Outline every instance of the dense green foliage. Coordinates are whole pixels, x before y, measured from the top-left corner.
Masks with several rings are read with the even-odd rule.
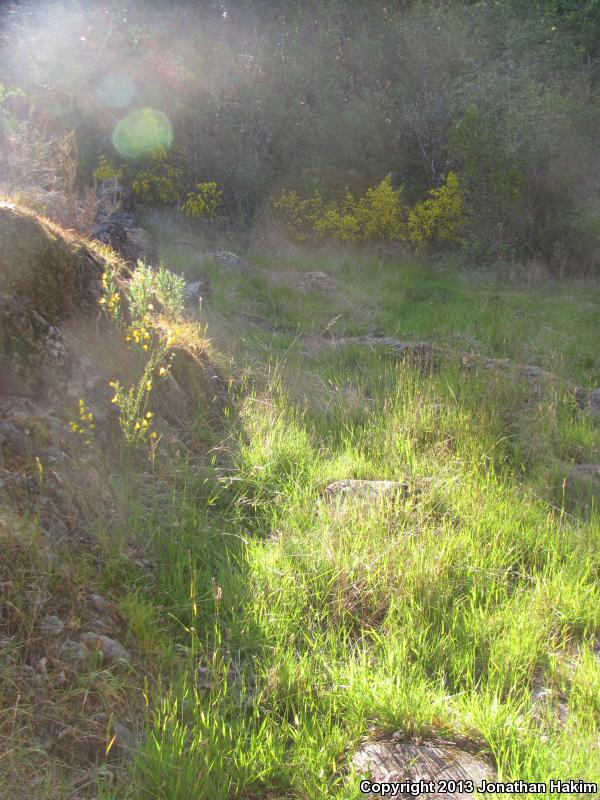
[[[18,4],[3,19],[0,65],[5,86],[24,94],[1,97],[5,124],[2,136],[13,139],[30,125],[77,133],[80,181],[87,183],[103,155],[131,180],[140,198],[149,203],[182,204],[199,183],[214,182],[223,194],[220,212],[234,222],[249,225],[282,188],[294,189],[302,196],[350,191],[359,195],[391,173],[394,187],[405,186],[404,200],[412,206],[455,171],[468,193],[469,221],[460,245],[465,256],[477,261],[540,258],[560,272],[596,270],[600,257],[600,214],[597,190],[600,168],[597,138],[600,121],[598,98],[600,7],[594,0],[579,2],[497,0],[441,3],[333,0],[308,2],[249,0],[235,2],[173,3],[140,2],[123,14],[118,3],[68,3]]]

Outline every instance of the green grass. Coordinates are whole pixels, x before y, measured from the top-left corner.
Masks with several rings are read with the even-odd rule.
[[[595,649],[600,626],[600,518],[591,495],[564,492],[564,465],[598,459],[599,429],[575,409],[571,384],[598,382],[598,288],[574,284],[509,290],[423,267],[317,256],[278,264],[286,279],[271,275],[278,265],[265,259],[254,276],[209,269],[215,293],[206,311],[209,334],[231,358],[242,385],[222,443],[200,464],[183,464],[161,498],[141,498],[135,486],[123,485],[127,535],[145,546],[154,565],[153,578],[108,567],[106,581],[125,588],[122,609],[156,673],[148,685],[148,733],[124,783],[104,796],[170,800],[201,798],[358,798],[360,794],[351,756],[364,736],[397,732],[469,739],[495,762],[501,778],[543,781],[555,777],[600,781],[600,664]],[[511,371],[462,371],[451,361],[431,375],[395,361],[391,352],[348,344],[333,347],[317,338],[336,317],[328,332],[357,336],[373,331],[546,366],[561,378],[535,390]],[[331,481],[348,477],[408,480],[416,489],[397,503],[340,505],[323,499],[323,488]],[[539,679],[569,706],[568,720],[561,725],[551,705],[536,715],[530,695]],[[298,275],[312,268],[330,272],[339,286],[332,296],[301,290]],[[221,467],[218,478],[210,472],[215,457]]]

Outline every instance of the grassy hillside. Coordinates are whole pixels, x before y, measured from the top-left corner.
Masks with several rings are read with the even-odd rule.
[[[120,570],[114,531],[107,542],[103,589],[117,598],[149,665],[146,739],[116,787],[106,782],[102,798],[359,798],[351,755],[366,736],[430,734],[470,742],[495,764],[502,779],[600,778],[598,735],[600,697],[597,482],[580,475],[574,465],[599,461],[600,439],[598,424],[578,407],[577,398],[599,384],[600,289],[585,283],[538,284],[529,288],[415,265],[324,253],[259,261],[254,272],[233,271],[209,265],[214,294],[201,313],[210,337],[230,359],[236,394],[226,412],[226,427],[204,459],[178,463],[163,479],[164,495],[143,495],[136,484],[122,480],[123,540],[136,540],[153,572]],[[409,486],[400,498],[369,501],[331,499],[324,490],[330,482],[349,478],[400,480]],[[404,359],[384,344],[359,339],[370,333],[439,345],[444,352],[426,364]],[[192,255],[165,245],[165,260],[191,277],[198,268]],[[333,283],[331,290],[306,289],[306,272],[325,271]],[[544,367],[541,377],[523,376],[523,365]],[[465,366],[465,352],[510,362],[476,360]]]

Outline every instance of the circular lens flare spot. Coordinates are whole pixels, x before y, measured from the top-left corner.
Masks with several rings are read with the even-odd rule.
[[[112,141],[113,145],[120,155],[126,158],[138,158],[149,154],[161,148],[169,149],[172,143],[173,135],[172,125],[164,113],[149,107],[131,112],[117,123],[112,134]]]
[[[103,105],[114,108],[125,108],[132,101],[135,91],[135,87],[132,79],[125,75],[113,73],[104,78],[96,90],[96,96]]]

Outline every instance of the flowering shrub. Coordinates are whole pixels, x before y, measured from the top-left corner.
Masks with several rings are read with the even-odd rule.
[[[402,188],[395,189],[392,183],[391,176],[387,175],[376,187],[369,188],[365,194],[355,205],[355,215],[358,221],[361,232],[361,238],[365,241],[379,240],[386,241],[404,240],[406,233],[406,210],[402,201]]]
[[[218,190],[216,182],[206,182],[196,184],[197,191],[188,194],[187,198],[180,208],[183,214],[193,219],[205,218],[214,219],[217,211],[220,205],[223,192]]]
[[[102,276],[103,292],[99,302],[116,322],[126,343],[137,355],[141,371],[127,385],[118,380],[109,381],[113,390],[112,403],[117,407],[120,427],[127,443],[135,446],[156,444],[159,435],[153,428],[154,413],[149,406],[155,380],[166,379],[170,372],[176,335],[165,326],[177,319],[183,309],[183,296],[184,280],[163,267],[155,272],[140,261],[130,280],[125,280],[122,262],[107,250],[105,254],[105,270]],[[91,413],[80,400],[80,420],[70,423],[71,430],[89,438],[95,424]],[[126,302],[127,320],[121,309],[122,300]]]
[[[434,240],[455,243],[459,241],[459,231],[465,220],[465,213],[463,200],[458,177],[455,172],[449,172],[443,185],[438,189],[431,189],[427,199],[417,204],[409,211],[408,222],[409,240],[420,249],[426,242]]]
[[[158,300],[161,304],[164,316],[171,320],[175,319],[183,310],[185,280],[162,266],[156,271],[139,261],[137,267],[128,286],[128,293],[131,316],[136,322],[145,318],[148,311],[154,311],[154,301]]]
[[[271,202],[300,241],[304,239],[308,231],[346,242],[410,242],[419,247],[430,241],[457,242],[460,228],[464,222],[465,215],[461,189],[457,175],[450,171],[442,188],[430,190],[428,198],[409,210],[402,201],[402,188],[394,188],[390,174],[358,199],[348,191],[341,202],[331,201],[325,202],[319,192],[308,198],[303,199],[293,190],[285,190]]]
[[[164,147],[159,147],[150,154],[147,159],[147,168],[139,170],[133,175],[132,184],[133,191],[143,202],[168,204],[177,202],[180,196],[183,179],[183,170],[171,157]]]

